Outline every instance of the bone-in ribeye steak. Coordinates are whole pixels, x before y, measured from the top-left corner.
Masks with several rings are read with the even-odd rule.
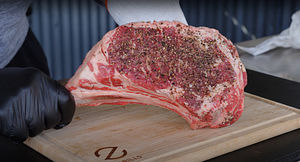
[[[87,54],[85,59],[75,74],[69,81],[66,86],[71,92],[75,98],[76,106],[95,106],[105,104],[114,104],[118,105],[129,104],[147,104],[156,105],[174,111],[183,117],[190,125],[192,129],[203,128],[208,126],[212,128],[224,127],[230,125],[239,119],[243,111],[244,101],[244,88],[247,83],[247,79],[245,67],[240,60],[236,49],[230,41],[220,34],[217,30],[204,27],[196,27],[188,26],[176,21],[171,22],[167,21],[155,22],[138,22],[126,24],[108,32]]]

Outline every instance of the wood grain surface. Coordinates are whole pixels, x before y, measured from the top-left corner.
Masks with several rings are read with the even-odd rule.
[[[207,128],[196,130],[192,130],[186,121],[177,114],[171,111],[156,106],[148,105],[127,105],[123,106],[109,105],[104,105],[93,107],[77,107],[74,118],[71,124],[60,130],[46,130],[41,134],[33,138],[29,138],[25,143],[26,144],[54,161],[104,161],[130,162],[141,161],[203,161],[273,137],[299,128],[300,118],[300,110],[246,93],[245,94],[245,110],[240,119],[232,125],[224,128],[214,129]]]

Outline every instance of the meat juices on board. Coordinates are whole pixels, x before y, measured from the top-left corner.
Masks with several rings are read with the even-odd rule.
[[[155,22],[140,22],[130,23],[119,27],[107,33],[88,53],[82,64],[66,86],[74,96],[77,106],[93,106],[105,104],[113,104],[120,105],[132,103],[137,104],[150,104],[160,106],[173,111],[182,116],[190,125],[192,129],[203,128],[208,126],[212,128],[224,127],[233,123],[238,120],[243,111],[244,101],[244,88],[247,83],[246,69],[240,60],[236,49],[230,41],[220,34],[217,30],[204,27],[191,27],[177,21],[170,22],[168,21]]]

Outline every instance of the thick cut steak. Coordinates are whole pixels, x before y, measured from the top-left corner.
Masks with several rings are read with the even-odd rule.
[[[131,23],[118,27],[114,30],[110,31],[88,52],[84,61],[75,74],[69,81],[66,86],[74,96],[77,106],[95,106],[105,104],[114,104],[118,105],[129,104],[150,104],[159,106],[174,111],[183,117],[190,125],[192,129],[203,128],[208,126],[212,128],[224,127],[230,125],[239,119],[243,111],[244,101],[244,88],[247,83],[246,69],[240,60],[237,52],[231,41],[228,40],[216,30],[204,27],[196,27],[188,26],[176,21],[171,22],[167,21],[155,22],[139,22]]]

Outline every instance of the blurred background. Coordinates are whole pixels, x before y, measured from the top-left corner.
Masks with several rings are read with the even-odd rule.
[[[51,76],[56,80],[72,77],[79,66],[82,62],[86,54],[103,36],[107,32],[113,29],[117,26],[108,13],[105,7],[98,6],[94,0],[34,0],[28,13],[28,18],[32,29],[43,48],[48,60]],[[194,26],[205,26],[217,29],[222,34],[235,43],[278,34],[283,30],[289,27],[292,14],[300,9],[300,0],[204,0],[180,0],[181,7],[186,17],[188,24]]]

